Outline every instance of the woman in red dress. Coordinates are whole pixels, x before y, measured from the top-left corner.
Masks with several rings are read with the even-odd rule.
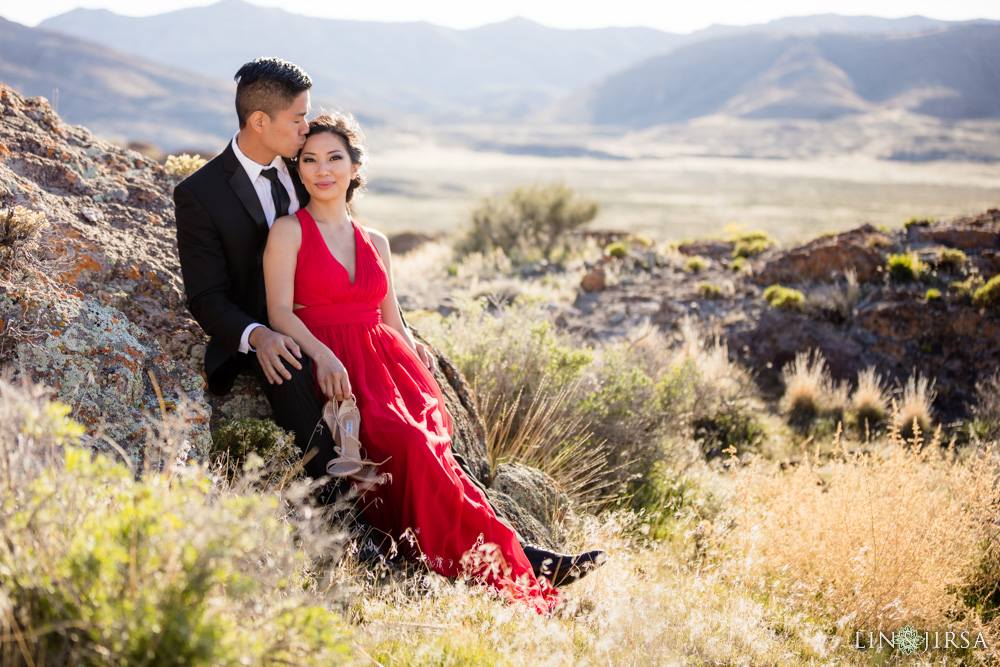
[[[298,172],[310,199],[304,209],[274,221],[263,258],[269,321],[274,330],[289,335],[314,362],[318,389],[329,399],[343,400],[354,394],[361,417],[360,439],[372,461],[386,461],[377,468],[386,481],[362,491],[360,501],[372,526],[392,537],[409,557],[423,557],[431,568],[448,578],[463,574],[493,586],[509,599],[519,601],[544,614],[558,602],[557,590],[536,578],[515,533],[497,518],[481,490],[461,471],[450,449],[451,425],[440,390],[432,375],[433,357],[425,347],[414,340],[400,318],[392,280],[389,245],[385,236],[352,220],[348,205],[363,181],[366,152],[359,126],[351,116],[321,116],[310,122],[310,130],[299,157]]]

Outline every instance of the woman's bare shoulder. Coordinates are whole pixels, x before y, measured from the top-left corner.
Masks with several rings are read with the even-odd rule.
[[[381,255],[384,257],[388,256],[390,252],[389,242],[387,236],[383,233],[370,227],[365,226],[364,229],[369,236]]]
[[[366,226],[362,226],[366,233],[371,237],[373,241],[378,241],[383,243],[388,244],[388,239],[386,235],[380,231],[371,227]]]
[[[301,225],[296,215],[286,215],[275,220],[270,229],[268,237],[269,241],[276,236],[283,240],[301,239]]]

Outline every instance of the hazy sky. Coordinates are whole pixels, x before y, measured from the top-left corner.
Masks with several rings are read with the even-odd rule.
[[[963,20],[975,18],[1000,19],[1000,0],[811,0],[770,0],[763,2],[748,0],[674,0],[598,0],[591,2],[576,0],[505,0],[486,3],[476,0],[364,0],[360,2],[341,2],[325,0],[253,0],[254,4],[281,7],[290,12],[331,18],[388,21],[422,20],[455,28],[467,28],[503,20],[519,15],[549,26],[561,28],[583,28],[644,25],[670,32],[687,33],[717,23],[743,25],[766,22],[774,18],[830,13],[898,18],[917,14],[941,20]],[[0,0],[0,16],[32,27],[45,18],[66,12],[76,7],[103,8],[125,15],[151,15],[186,7],[213,4],[212,0]]]

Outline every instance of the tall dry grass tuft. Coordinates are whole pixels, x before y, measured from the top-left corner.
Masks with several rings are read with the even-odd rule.
[[[814,350],[809,352],[804,351],[797,353],[793,361],[783,367],[782,376],[785,386],[785,390],[780,403],[782,411],[799,417],[812,417],[819,413],[822,405],[825,386],[829,379],[826,363],[821,354]]]
[[[494,470],[500,463],[519,463],[536,468],[550,476],[568,496],[575,509],[586,511],[601,509],[613,501],[617,490],[606,468],[607,459],[602,442],[596,442],[585,415],[574,411],[573,399],[578,386],[572,385],[550,394],[542,382],[525,412],[518,417],[524,396],[520,395],[511,400],[498,396],[489,396],[481,407],[488,427],[487,440],[490,462]]]
[[[915,426],[923,433],[928,433],[932,425],[933,410],[932,406],[936,397],[935,382],[918,372],[914,372],[907,380],[902,389],[898,408],[894,414],[894,424],[904,438],[912,438],[916,433]]]
[[[718,337],[705,336],[699,329],[697,321],[686,317],[681,323],[680,330],[682,341],[672,360],[675,365],[692,364],[697,368],[701,379],[709,390],[724,396],[729,400],[736,398],[750,385],[751,381],[746,371],[740,366],[730,360],[728,345]]]
[[[1000,506],[995,491],[1000,475],[1000,462],[992,449],[962,461],[950,450],[943,451],[936,440],[925,447],[919,438],[908,443],[891,427],[889,439],[877,453],[841,450],[826,464],[809,458],[791,473],[777,472],[753,478],[743,502],[743,520],[731,539],[742,559],[746,579],[812,613],[819,613],[834,621],[844,637],[852,637],[854,631],[892,631],[909,623],[924,632],[964,630],[986,632],[993,647],[1000,637],[998,624],[986,626],[982,617],[962,597],[982,563],[984,541],[991,537],[993,521]]]
[[[858,372],[857,385],[851,398],[850,407],[857,419],[859,426],[867,427],[874,426],[880,423],[886,418],[889,408],[890,393],[882,377],[876,370],[874,366],[870,366]]]
[[[785,386],[785,391],[779,404],[781,410],[796,420],[805,421],[821,415],[841,415],[847,406],[849,390],[845,383],[835,383],[832,378],[827,363],[819,349],[798,352],[794,359],[782,368],[782,376]]]

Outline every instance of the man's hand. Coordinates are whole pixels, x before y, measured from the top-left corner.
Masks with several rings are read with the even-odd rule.
[[[258,360],[269,383],[281,385],[284,380],[291,380],[291,375],[281,362],[282,358],[296,369],[301,369],[302,365],[298,360],[302,356],[299,346],[288,336],[280,334],[264,326],[259,326],[252,330],[248,338],[249,345],[256,350]]]

